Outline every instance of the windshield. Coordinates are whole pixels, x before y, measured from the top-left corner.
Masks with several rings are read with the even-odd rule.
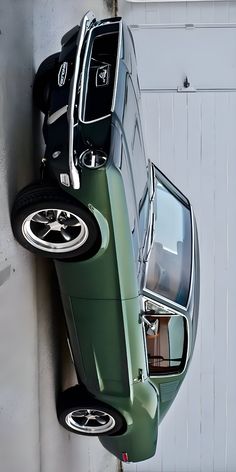
[[[187,331],[186,320],[183,316],[175,314],[167,314],[159,316],[148,315],[144,316],[144,322],[146,338],[148,361],[150,375],[162,375],[177,374],[183,371],[185,365],[187,353]]]
[[[191,275],[191,253],[192,249],[191,214],[190,209],[183,203],[160,182],[156,178],[156,188],[154,205],[155,219],[155,226],[152,247],[147,265],[146,278],[146,289],[161,296],[171,300],[183,306],[187,306]]]

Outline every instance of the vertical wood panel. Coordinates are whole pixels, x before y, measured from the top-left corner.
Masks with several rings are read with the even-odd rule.
[[[152,159],[157,154],[156,164],[190,197],[195,211],[199,232],[201,259],[201,295],[199,329],[193,360],[183,385],[174,403],[160,427],[159,442],[156,457],[136,466],[137,472],[234,472],[236,468],[235,438],[236,434],[236,383],[234,371],[236,320],[235,266],[236,256],[236,206],[235,201],[236,185],[236,93],[209,93],[192,94],[150,93],[143,94],[143,107],[145,128],[148,139],[148,153]]]
[[[201,160],[200,164],[201,170],[201,176],[199,192],[200,218],[201,256],[201,290],[204,309],[202,313],[200,326],[201,334],[201,372],[200,376],[201,392],[201,415],[200,419],[201,429],[201,472],[213,471],[213,437],[214,409],[213,404],[214,394],[213,372],[212,368],[214,360],[214,345],[213,341],[214,325],[214,268],[215,249],[214,226],[214,188],[215,178],[214,174],[215,170],[214,141],[215,136],[214,131],[214,94],[206,94],[202,100],[201,109]]]
[[[123,16],[129,24],[151,24],[160,23],[164,24],[169,23],[173,24],[182,23],[232,23],[236,21],[236,9],[234,1],[224,1],[220,2],[216,1],[202,2],[195,2],[161,3],[130,3],[125,0],[119,0],[119,14]]]
[[[227,410],[226,449],[226,468],[227,472],[234,472],[236,468],[236,450],[235,446],[236,430],[236,387],[235,364],[235,357],[236,343],[235,339],[236,327],[236,318],[235,314],[236,308],[236,291],[235,287],[236,273],[236,222],[236,206],[235,201],[236,187],[235,183],[236,179],[236,139],[235,135],[236,117],[236,96],[229,98],[228,126],[230,134],[235,138],[228,141],[228,185],[227,200],[228,240],[228,270],[229,274],[228,281],[228,324],[226,352],[227,374],[227,383],[226,387],[227,403]]]
[[[226,22],[231,23],[236,21],[236,3],[234,2],[230,2],[228,8],[228,21]]]
[[[236,92],[226,92],[218,93],[210,92],[184,95],[173,93],[146,93],[142,95],[146,141],[149,157],[188,195],[193,205],[198,224],[201,258],[201,294],[199,327],[193,359],[184,383],[174,403],[160,427],[157,455],[153,459],[124,469],[140,472],[236,472],[236,378],[235,374],[236,328],[236,186]],[[185,23],[236,23],[236,2],[221,2],[153,4],[140,5],[129,10],[128,20],[131,24],[166,23],[172,24]]]
[[[215,116],[216,130],[215,148],[216,158],[215,177],[216,175],[215,190],[215,220],[214,224],[215,238],[215,272],[216,276],[213,281],[215,286],[215,315],[214,338],[215,361],[213,366],[214,378],[214,427],[213,431],[214,439],[214,449],[213,454],[214,470],[218,472],[225,470],[225,456],[226,446],[225,442],[226,434],[226,410],[227,360],[226,355],[227,333],[227,319],[228,315],[227,308],[228,261],[227,254],[227,206],[228,166],[227,162],[229,158],[228,144],[230,140],[230,135],[228,123],[229,114],[229,97],[226,93],[218,96],[217,100]]]
[[[186,380],[187,389],[188,391],[187,402],[185,410],[185,417],[188,424],[188,442],[187,447],[188,451],[186,467],[188,472],[191,472],[194,463],[195,471],[200,470],[200,452],[201,448],[200,421],[199,421],[201,409],[201,388],[200,379],[201,371],[200,362],[201,354],[200,331],[201,315],[199,321],[199,326],[194,354]],[[198,204],[199,200],[199,192],[201,177],[201,168],[200,164],[201,160],[201,105],[202,97],[197,94],[190,94],[188,98],[188,173],[189,177],[188,184],[186,191],[192,203],[197,221],[200,219],[200,209]],[[204,309],[200,302],[200,313],[203,317]],[[202,236],[199,233],[200,245]],[[180,157],[176,156],[177,160]]]

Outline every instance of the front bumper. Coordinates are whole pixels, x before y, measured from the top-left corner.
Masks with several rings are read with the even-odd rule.
[[[69,132],[69,143],[68,158],[69,170],[70,182],[71,186],[75,189],[80,189],[80,179],[78,170],[75,165],[74,160],[74,135],[75,119],[74,121],[75,111],[76,92],[78,89],[78,82],[80,67],[80,63],[81,53],[85,37],[87,32],[92,26],[95,21],[95,15],[91,12],[86,13],[81,22],[80,27],[76,42],[77,46],[77,50],[75,60],[74,73],[71,82],[69,99],[67,115]]]
[[[79,27],[74,28],[62,37],[62,50],[60,54],[57,81],[53,90],[53,100],[49,115],[46,120],[45,131],[47,148],[45,156],[53,173],[62,185],[75,189],[79,189],[81,185],[80,161],[79,157],[87,148],[98,150],[108,146],[110,131],[110,117],[115,105],[116,93],[121,49],[122,31],[122,23],[120,18],[113,18],[97,22],[93,13],[89,11],[82,19]],[[97,83],[96,67],[103,74],[108,74],[109,63],[106,67],[104,60],[105,54],[100,54],[103,59],[99,61],[93,58],[96,40],[107,35],[113,35],[113,49],[115,49],[113,62],[112,77],[108,87],[104,84]],[[101,45],[111,49],[109,43],[111,36]],[[59,162],[55,163],[52,158],[59,153],[60,157]],[[94,73],[96,78],[96,86],[94,79]]]

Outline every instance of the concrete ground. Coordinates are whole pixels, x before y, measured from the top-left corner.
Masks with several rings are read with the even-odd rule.
[[[0,0],[0,145],[0,363],[0,471],[5,472],[62,472],[67,470],[71,472],[112,472],[118,470],[118,462],[100,444],[97,439],[71,435],[59,425],[56,417],[55,402],[58,391],[74,382],[74,372],[65,340],[65,327],[60,305],[58,301],[56,280],[53,265],[47,261],[32,256],[17,244],[12,235],[9,214],[15,195],[20,188],[35,179],[35,170],[43,151],[40,128],[41,116],[32,106],[32,83],[35,70],[43,58],[59,49],[61,35],[81,20],[81,16],[91,7],[98,17],[110,16],[113,5],[110,1],[74,0],[20,0]]]

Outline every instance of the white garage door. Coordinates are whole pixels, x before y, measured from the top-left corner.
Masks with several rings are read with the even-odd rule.
[[[201,294],[199,327],[195,351],[190,369],[175,401],[160,428],[157,454],[152,460],[125,468],[129,472],[236,472],[236,450],[235,446],[236,430],[236,376],[231,373],[235,371],[236,295],[235,285],[236,275],[236,219],[235,215],[236,185],[236,27],[215,27],[193,28],[179,27],[146,27],[133,28],[137,52],[143,103],[145,135],[148,155],[191,200],[195,213],[199,232],[201,265]],[[193,93],[177,93],[187,75],[191,86],[197,90]]]
[[[227,90],[236,89],[236,25],[229,25],[213,26],[201,25],[174,25],[166,26],[146,25],[132,26],[132,32],[135,40],[139,69],[141,89],[168,90],[175,90],[182,88],[187,75],[191,88],[198,90]]]

